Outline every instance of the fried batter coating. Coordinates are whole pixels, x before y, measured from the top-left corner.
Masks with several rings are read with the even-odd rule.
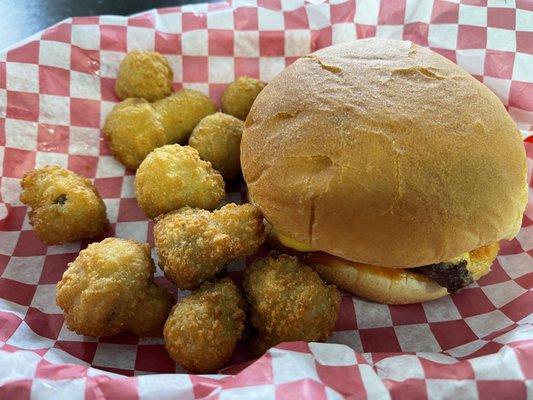
[[[152,106],[146,100],[137,98],[130,98],[116,104],[106,118],[103,130],[109,142],[110,148],[113,154],[122,164],[131,169],[137,169],[146,156],[154,149],[166,144],[166,138],[163,126]]]
[[[150,246],[131,240],[116,238],[107,238],[100,242],[91,244],[85,249],[81,251],[76,259],[70,263],[61,280],[56,286],[56,303],[64,312],[64,317],[69,328],[79,334],[98,337],[116,334],[126,328],[134,316],[138,303],[143,299],[152,281],[155,267],[150,256]]]
[[[229,204],[213,212],[186,207],[158,218],[154,230],[154,238],[159,257],[159,264],[166,277],[181,289],[191,289],[197,287],[204,281],[214,277],[230,262],[240,257],[253,254],[264,241],[264,227],[261,214],[258,208],[249,204],[241,205]]]
[[[213,209],[225,197],[223,177],[208,162],[201,160],[196,150],[188,146],[176,145],[167,145],[156,149],[147,156],[138,169],[135,178],[135,190],[138,203],[141,208],[149,218],[154,218],[159,215],[187,206],[208,209]]]
[[[131,98],[132,97],[143,98],[149,101],[157,100],[168,96],[172,90],[172,81],[173,73],[167,59],[157,52],[135,50],[128,53],[122,61],[119,67],[118,76],[115,85],[115,93],[121,99]]]
[[[264,83],[256,79],[249,77],[240,77],[228,86],[224,92],[221,99],[222,111],[244,121],[248,114],[254,101],[257,96],[265,86]]]
[[[285,254],[279,255],[272,253],[269,257],[255,262],[245,270],[243,285],[250,308],[252,326],[256,328],[258,335],[253,344],[254,351],[259,355],[278,343],[289,341],[323,341],[331,334],[338,315],[341,298],[340,294],[334,285],[326,285],[320,278],[317,273],[307,266],[300,263],[297,258]]]
[[[236,342],[241,339],[244,328],[245,314],[245,303],[238,289],[228,277],[217,282],[206,282],[195,292],[174,306],[164,326],[165,347],[174,360],[188,370],[195,373],[208,373],[222,368],[229,360],[235,347]]]
[[[225,179],[234,179],[240,175],[240,143],[244,127],[244,122],[228,114],[218,112],[202,119],[199,124],[195,127],[189,141],[190,146],[197,149],[201,158],[210,162],[216,170],[220,172]]]
[[[42,242],[48,245],[55,245],[98,236],[104,233],[108,223],[105,204],[90,180],[58,166],[45,166],[25,174],[21,182],[22,191],[20,197],[21,202],[31,207],[29,214],[29,221]]]
[[[203,117],[216,112],[216,107],[209,97],[196,90],[185,89],[176,92],[168,97],[153,103],[153,107],[158,115],[160,120],[163,125],[166,137],[166,143],[170,144],[175,143],[184,144],[195,127]]]
[[[135,311],[132,317],[128,322],[127,329],[139,336],[161,336],[164,324],[167,317],[174,302],[173,296],[164,288],[152,283],[148,289],[144,298],[138,303]]]

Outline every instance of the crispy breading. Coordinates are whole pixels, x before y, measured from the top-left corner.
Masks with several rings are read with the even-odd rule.
[[[161,336],[164,324],[167,317],[174,302],[173,296],[164,288],[152,283],[148,289],[145,296],[137,305],[132,317],[128,322],[127,329],[139,336]]]
[[[225,197],[223,177],[208,162],[201,160],[196,150],[188,146],[176,145],[166,145],[151,152],[142,163],[137,171],[135,179],[135,190],[138,203],[141,208],[150,219],[162,214],[187,206],[208,209],[212,209]]]
[[[122,164],[131,169],[137,169],[141,163],[150,152],[156,148],[166,144],[166,139],[164,127],[154,109],[146,100],[138,98],[130,98],[116,104],[106,118],[103,130],[108,140],[109,146],[113,154]]]
[[[48,245],[60,244],[98,236],[104,233],[108,223],[105,204],[90,180],[58,166],[45,166],[25,174],[21,182],[22,191],[20,195],[21,202],[31,207],[29,214],[30,223],[41,240]]]
[[[190,89],[182,89],[163,99],[153,103],[152,105],[160,120],[164,128],[166,136],[166,141],[168,144],[177,143],[181,144],[186,143],[195,126],[199,123],[201,119],[208,115],[216,112],[216,106],[208,96],[199,91]]]
[[[120,99],[133,98],[143,98],[149,101],[157,100],[168,96],[172,90],[172,84],[173,72],[166,58],[157,52],[135,50],[128,53],[120,63],[117,79],[115,83],[115,93]]]
[[[189,141],[189,145],[198,150],[200,157],[204,160],[211,162],[214,168],[221,173],[225,179],[234,179],[241,175],[240,162],[240,143],[244,127],[244,122],[228,114],[218,112],[202,119],[194,129]]]
[[[257,96],[265,86],[264,83],[254,78],[248,77],[240,77],[229,85],[228,85],[221,98],[222,110],[223,112],[234,116],[242,120],[245,120],[249,112],[254,101]]]
[[[213,212],[186,207],[158,218],[154,230],[155,245],[159,256],[159,264],[168,279],[175,283],[180,289],[191,289],[197,287],[205,280],[212,279],[230,262],[240,257],[253,254],[263,242],[265,237],[262,214],[257,207],[249,204],[241,205],[229,204]]]
[[[252,324],[257,331],[257,336],[254,340],[253,345],[254,351],[259,355],[278,343],[289,341],[323,341],[332,333],[334,325],[337,319],[341,298],[340,294],[334,285],[326,285],[311,268],[299,262],[297,258],[284,254],[279,255],[272,253],[269,257],[255,262],[245,270],[243,286],[249,304]]]
[[[241,339],[244,328],[245,318],[245,302],[236,286],[228,277],[216,282],[206,282],[195,292],[182,300],[174,306],[165,324],[164,331],[165,347],[174,360],[188,370],[195,373],[206,373],[215,371],[221,368],[229,361],[237,341]]]
[[[150,246],[131,240],[116,238],[107,238],[100,242],[91,244],[85,249],[81,251],[76,259],[70,263],[56,289],[56,303],[64,312],[64,317],[69,328],[79,334],[98,337],[116,334],[126,328],[129,322],[133,318],[137,305],[144,297],[152,281],[155,267],[150,256]]]

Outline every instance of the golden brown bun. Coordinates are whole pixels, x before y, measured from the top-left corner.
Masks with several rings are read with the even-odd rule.
[[[303,261],[309,263],[319,274],[325,280],[336,285],[340,288],[352,293],[373,301],[386,304],[409,304],[423,302],[439,298],[448,294],[447,290],[426,276],[413,272],[408,269],[397,269],[378,267],[351,262],[325,253],[313,253]],[[488,273],[493,262],[497,255],[499,249],[498,242],[470,253],[470,260],[467,267],[475,281]]]
[[[303,253],[296,252],[281,245],[273,235],[269,234],[266,242],[275,249],[299,256],[302,261],[314,268],[324,280],[335,285],[340,288],[358,296],[377,302],[387,304],[411,304],[433,300],[449,294],[446,289],[424,275],[413,272],[408,269],[392,269],[352,262],[323,252]],[[497,242],[470,252],[467,267],[475,281],[490,272],[490,268],[499,251],[499,244]]]
[[[328,260],[317,260],[311,265],[324,280],[335,285],[344,290],[369,300],[385,304],[411,304],[433,300],[448,295],[447,289],[439,285],[434,281],[426,278],[422,275],[404,270],[395,269],[391,271],[407,271],[403,274],[398,274],[398,278],[394,277],[389,277],[385,274],[373,273],[371,269],[362,271],[353,267],[351,262],[330,255]]]
[[[519,132],[498,98],[487,88],[450,61],[431,51],[406,41],[370,39],[333,46],[299,59],[270,82],[256,99],[248,117],[241,145],[241,161],[243,173],[254,201],[278,231],[298,241],[343,258],[364,263],[390,267],[417,266],[437,263],[501,239],[513,237],[519,229],[527,198],[525,153]]]

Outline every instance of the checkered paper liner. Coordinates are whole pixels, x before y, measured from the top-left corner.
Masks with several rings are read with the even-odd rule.
[[[129,17],[76,17],[64,21],[0,54],[0,399],[71,399],[262,398],[266,399],[415,398],[524,398],[533,396],[533,271],[533,200],[529,201],[523,220],[523,228],[514,240],[504,243],[491,273],[458,294],[422,304],[395,306],[377,304],[344,294],[334,334],[325,344],[299,342],[279,345],[254,362],[246,345],[240,343],[231,362],[236,365],[212,376],[187,375],[168,357],[161,338],[140,338],[128,333],[97,339],[79,336],[67,330],[55,300],[55,285],[68,264],[88,242],[46,247],[39,241],[28,222],[27,209],[18,201],[20,179],[26,171],[48,164],[59,164],[93,180],[106,204],[111,224],[106,234],[152,242],[152,225],[138,208],[133,191],[133,173],[114,160],[100,131],[106,115],[117,101],[113,89],[119,63],[128,50],[153,48],[166,56],[174,70],[174,89],[185,87],[201,90],[217,102],[226,85],[236,77],[248,74],[267,82],[298,57],[330,44],[373,36],[410,40],[439,52],[465,68],[500,97],[524,135],[532,191],[533,135],[533,1],[474,1],[368,0],[320,2],[267,0],[243,1],[154,10]],[[229,183],[226,201],[243,202],[246,188],[239,183]],[[188,293],[178,291],[158,273],[156,280],[175,292],[177,300]],[[238,281],[244,262],[231,264],[229,275]]]

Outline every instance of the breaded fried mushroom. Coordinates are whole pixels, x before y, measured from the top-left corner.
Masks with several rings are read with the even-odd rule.
[[[105,204],[90,180],[58,166],[45,166],[25,174],[21,182],[22,191],[20,197],[21,202],[31,207],[29,214],[29,220],[39,238],[47,245],[55,245],[98,236],[104,233],[108,223]]]
[[[137,98],[130,98],[115,105],[106,118],[103,130],[106,137],[108,139],[110,148],[115,158],[127,167],[131,169],[137,169],[146,156],[156,148],[166,144],[166,139],[164,127],[150,103],[143,99]]]
[[[338,315],[341,299],[340,294],[334,285],[327,285],[323,282],[315,271],[299,262],[297,258],[285,254],[279,255],[272,253],[269,257],[255,262],[245,270],[243,286],[250,307],[251,321],[258,334],[252,343],[254,351],[259,355],[279,343],[289,341],[323,341],[331,334]]]
[[[81,335],[86,335],[95,337],[113,335],[125,329],[133,318],[138,305],[143,299],[152,281],[155,267],[150,256],[150,246],[131,240],[115,238],[107,238],[98,243],[93,243],[79,253],[78,257],[70,263],[56,289],[56,303],[64,312],[64,317],[68,328]]]
[[[155,245],[159,256],[159,264],[168,279],[174,283],[181,289],[192,289],[199,286],[202,282],[213,278],[229,263],[237,258],[252,254],[257,250],[264,240],[264,227],[261,214],[258,208],[249,204],[241,205],[229,204],[214,212],[186,207],[158,218],[154,230]]]
[[[167,317],[174,302],[173,296],[164,288],[152,283],[148,289],[145,296],[137,305],[136,309],[128,323],[127,329],[139,336],[161,336],[164,324]]]
[[[254,78],[248,77],[239,77],[236,81],[232,82],[226,89],[223,94],[221,99],[222,111],[244,121],[248,114],[254,101],[265,85],[264,83]]]
[[[115,93],[120,99],[124,99],[134,97],[139,98],[143,98],[149,101],[157,100],[168,96],[172,90],[172,81],[173,73],[167,59],[157,52],[135,50],[128,53],[124,58],[120,64],[117,79],[115,85]]]
[[[165,347],[174,360],[189,371],[196,373],[206,373],[215,371],[223,367],[229,361],[237,341],[241,339],[244,328],[245,314],[245,303],[238,289],[228,277],[217,282],[206,282],[195,292],[174,306],[164,326],[164,333]]]
[[[176,92],[169,96],[152,104],[163,126],[165,132],[167,144],[177,143],[182,144],[186,143],[191,133],[200,120],[208,115],[215,113],[216,107],[210,98],[197,90],[185,89]]]
[[[244,126],[244,122],[228,114],[218,112],[202,119],[194,129],[189,141],[189,145],[198,150],[200,157],[204,160],[211,162],[214,168],[221,173],[224,178],[228,180],[233,179],[239,176],[241,172],[240,167],[240,144]]]
[[[138,169],[135,178],[135,192],[140,207],[150,219],[159,215],[187,206],[208,209],[212,209],[225,197],[223,177],[208,162],[201,160],[196,150],[188,146],[168,145],[156,149],[147,156]]]

